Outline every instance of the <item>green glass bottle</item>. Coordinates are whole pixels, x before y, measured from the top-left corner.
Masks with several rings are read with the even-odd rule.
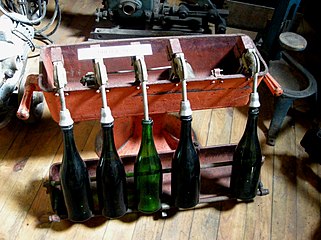
[[[127,211],[127,198],[126,175],[125,170],[122,162],[117,152],[114,141],[113,129],[114,123],[112,122],[105,124],[101,124],[102,128],[102,138],[103,142],[101,154],[96,171],[96,179],[98,196],[99,200],[100,210],[102,211],[102,215],[109,218],[117,218],[123,216]]]
[[[62,162],[60,170],[60,177],[62,190],[69,220],[76,222],[82,222],[87,220],[92,217],[93,201],[90,185],[90,180],[87,168],[85,163],[80,156],[75,144],[73,133],[73,125],[68,126],[62,126],[63,138],[64,149]]]
[[[146,213],[153,213],[157,211],[161,208],[162,180],[162,167],[161,162],[154,143],[152,127],[154,122],[151,119],[147,120],[143,119],[142,122],[142,138],[140,148],[134,166],[134,174],[135,192],[137,205],[137,209],[141,212]]]
[[[192,116],[190,115],[188,116],[181,116],[181,128],[180,137],[179,141],[178,146],[173,156],[172,162],[171,183],[171,194],[173,201],[175,207],[182,208],[190,208],[195,206],[199,203],[200,185],[200,164],[199,157],[196,150],[192,140],[191,128]]]
[[[255,107],[249,107],[248,116],[246,127],[244,133],[237,146],[234,153],[233,157],[232,170],[230,184],[230,189],[233,197],[243,200],[251,200],[256,196],[259,182],[261,166],[262,162],[262,157],[260,145],[257,133],[257,124],[259,112],[259,108]]]

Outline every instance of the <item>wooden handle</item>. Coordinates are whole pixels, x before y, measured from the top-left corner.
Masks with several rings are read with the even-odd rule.
[[[273,77],[270,73],[267,73],[264,77],[264,81],[265,83],[268,87],[273,95],[278,96],[282,95],[283,94],[283,90],[281,86]]]
[[[16,114],[17,117],[22,120],[26,120],[29,118],[30,114],[30,110],[33,93],[36,90],[40,90],[38,86],[38,79],[39,75],[35,74],[31,74],[27,76],[26,83],[25,83],[23,96]]]

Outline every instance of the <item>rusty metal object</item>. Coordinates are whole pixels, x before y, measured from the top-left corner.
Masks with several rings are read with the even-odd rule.
[[[128,193],[133,196],[133,168],[140,141],[141,126],[140,122],[143,117],[143,99],[140,83],[141,75],[148,75],[148,93],[149,113],[154,120],[154,139],[163,165],[163,195],[162,202],[165,210],[170,208],[170,178],[172,157],[178,143],[180,122],[177,113],[180,109],[182,89],[179,85],[178,77],[185,79],[187,85],[189,99],[193,110],[247,105],[253,86],[253,79],[249,73],[240,71],[241,58],[244,53],[255,48],[253,41],[247,36],[242,34],[233,34],[229,35],[212,35],[169,37],[99,41],[102,51],[108,49],[116,52],[129,46],[136,48],[142,45],[150,45],[153,53],[128,55],[122,52],[110,58],[104,58],[102,63],[106,66],[108,77],[108,83],[106,87],[108,102],[115,119],[115,126],[114,130],[116,146],[124,164],[129,185]],[[99,80],[94,72],[92,59],[101,58],[96,56],[87,60],[78,60],[78,49],[98,49],[90,47],[98,42],[84,42],[79,44],[47,46],[41,50],[40,64],[42,77],[37,84],[44,93],[48,107],[54,120],[59,122],[60,100],[56,95],[58,88],[54,80],[54,63],[63,59],[63,66],[66,71],[67,83],[64,88],[66,104],[74,121],[94,120],[100,118],[101,98],[98,90]],[[202,183],[200,203],[206,203],[230,199],[229,190],[229,180],[231,172],[231,166],[235,145],[198,147],[201,165]],[[60,187],[59,172],[60,162],[51,166],[49,176],[49,181],[45,183],[51,198],[52,208],[61,219],[66,214]],[[96,195],[95,176],[98,159],[88,159],[86,163],[92,182],[94,200]],[[173,54],[184,53],[180,59],[181,63],[188,63],[193,72],[179,70],[181,66],[178,61],[174,67]],[[138,55],[144,55],[147,71],[137,71],[138,67],[133,58]],[[267,66],[259,54],[262,68],[258,78],[260,82],[267,73]],[[101,144],[98,136],[96,144],[96,154],[100,156]],[[136,206],[130,206],[130,213]],[[196,135],[193,141],[197,144]]]
[[[37,74],[31,74],[29,75],[28,75],[24,86],[24,90],[22,98],[18,109],[16,115],[19,119],[23,120],[27,120],[28,119],[30,115],[30,111],[32,99],[34,91],[39,91],[41,90],[38,85],[38,81],[39,75]]]
[[[267,73],[264,77],[263,79],[265,83],[268,87],[272,94],[276,96],[281,96],[283,94],[283,90],[281,86],[270,73]]]
[[[252,79],[242,73],[238,73],[239,65],[239,59],[244,51],[250,48],[255,48],[253,41],[247,35],[239,34],[227,34],[225,35],[203,35],[174,37],[179,40],[183,53],[194,71],[194,78],[187,78],[188,92],[192,108],[196,110],[201,109],[216,108],[247,105],[252,87]],[[156,38],[130,39],[99,41],[100,47],[129,45],[134,42],[139,42],[143,44],[151,44],[153,54],[145,57],[147,68],[156,70],[148,71],[149,81],[148,88],[149,102],[149,110],[151,114],[155,113],[178,112],[180,104],[181,88],[175,81],[170,80],[170,69],[166,69],[170,63],[167,58],[167,47],[173,37],[160,37]],[[78,61],[77,50],[83,48],[88,48],[98,42],[86,42],[77,44],[56,46],[60,48],[63,56],[68,82],[64,91],[69,94],[66,98],[66,102],[75,121],[99,119],[100,115],[100,96],[95,89],[85,86],[79,81],[90,72],[94,71],[90,60]],[[135,85],[135,77],[133,72],[127,71],[133,69],[130,58],[103,59],[107,68],[109,79],[108,89],[109,104],[115,117],[140,115],[143,111],[141,102],[142,98],[139,86]],[[59,99],[55,95],[55,87],[53,79],[53,46],[47,46],[42,49],[40,62],[43,78],[38,83],[44,94],[50,111],[54,120],[59,122]],[[260,81],[267,72],[267,66],[261,57],[263,69],[259,75]],[[212,69],[220,68],[222,72],[217,76],[212,74]]]

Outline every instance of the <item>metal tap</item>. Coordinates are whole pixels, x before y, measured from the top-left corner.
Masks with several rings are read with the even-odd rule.
[[[144,58],[144,56],[139,55],[137,56],[132,57],[132,64],[134,68],[135,74],[135,78],[136,82],[140,82],[142,87],[143,100],[144,110],[144,118],[145,120],[149,120],[148,106],[147,91],[147,86],[148,78],[147,67]]]
[[[94,71],[97,82],[97,83],[100,87],[100,91],[102,96],[102,100],[101,117],[100,121],[103,125],[104,124],[115,122],[111,112],[110,108],[107,103],[106,88],[108,81],[108,79],[107,70],[102,58],[97,58],[95,59],[94,60]],[[94,47],[98,47],[96,46],[91,46]]]
[[[172,77],[177,77],[180,81],[182,84],[182,99],[180,109],[180,116],[190,116],[192,115],[192,111],[191,109],[189,100],[187,98],[187,86],[186,81],[188,77],[193,77],[194,75],[193,71],[191,67],[187,62],[182,51],[180,44],[178,40],[179,39],[171,39],[170,44],[170,48],[168,48],[168,59],[171,61],[172,65],[172,74],[171,72]]]
[[[250,98],[250,107],[260,107],[259,96],[257,91],[258,83],[258,75],[260,71],[260,61],[257,53],[255,49],[251,48],[252,49],[248,49],[245,53],[243,53],[240,59],[240,63],[241,67],[240,66],[240,71],[253,77],[253,89]]]
[[[252,107],[260,107],[259,96],[257,91],[258,85],[258,75],[260,71],[260,61],[257,52],[254,50],[256,49],[249,49],[248,52],[250,54],[250,58],[252,59],[250,67],[252,69],[253,85],[253,90],[250,96],[250,102],[249,106]]]
[[[53,74],[54,83],[60,98],[61,105],[59,126],[64,127],[72,125],[74,122],[71,117],[70,113],[66,106],[66,104],[64,92],[64,88],[67,84],[67,76],[66,71],[64,67],[63,59],[62,55],[61,50],[60,48],[54,50],[52,54],[56,55],[55,56],[53,62],[52,62],[54,67]]]

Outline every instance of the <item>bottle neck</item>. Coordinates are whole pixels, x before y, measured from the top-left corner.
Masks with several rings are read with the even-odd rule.
[[[114,140],[114,136],[113,132],[114,122],[110,122],[112,123],[101,124],[102,130],[102,137],[103,143],[102,152],[107,151],[116,151],[116,148]]]
[[[147,146],[154,145],[153,132],[153,120],[149,119],[150,120],[142,120],[142,147]]]
[[[259,112],[259,108],[255,107],[249,107],[246,128],[245,132],[250,132],[254,134],[257,134],[257,124]]]
[[[182,116],[180,117],[181,123],[180,140],[181,141],[185,141],[185,142],[192,139],[192,133],[191,135],[192,129],[191,124],[192,120],[192,116]]]
[[[64,152],[73,151],[75,151],[76,147],[73,132],[73,125],[68,125],[70,126],[62,127],[61,127],[63,134]]]
[[[63,134],[64,151],[63,152],[63,159],[62,163],[67,165],[71,164],[71,165],[75,164],[80,161],[82,161],[81,157],[77,149],[74,138],[73,131],[73,125],[69,125],[71,126],[61,127]]]

